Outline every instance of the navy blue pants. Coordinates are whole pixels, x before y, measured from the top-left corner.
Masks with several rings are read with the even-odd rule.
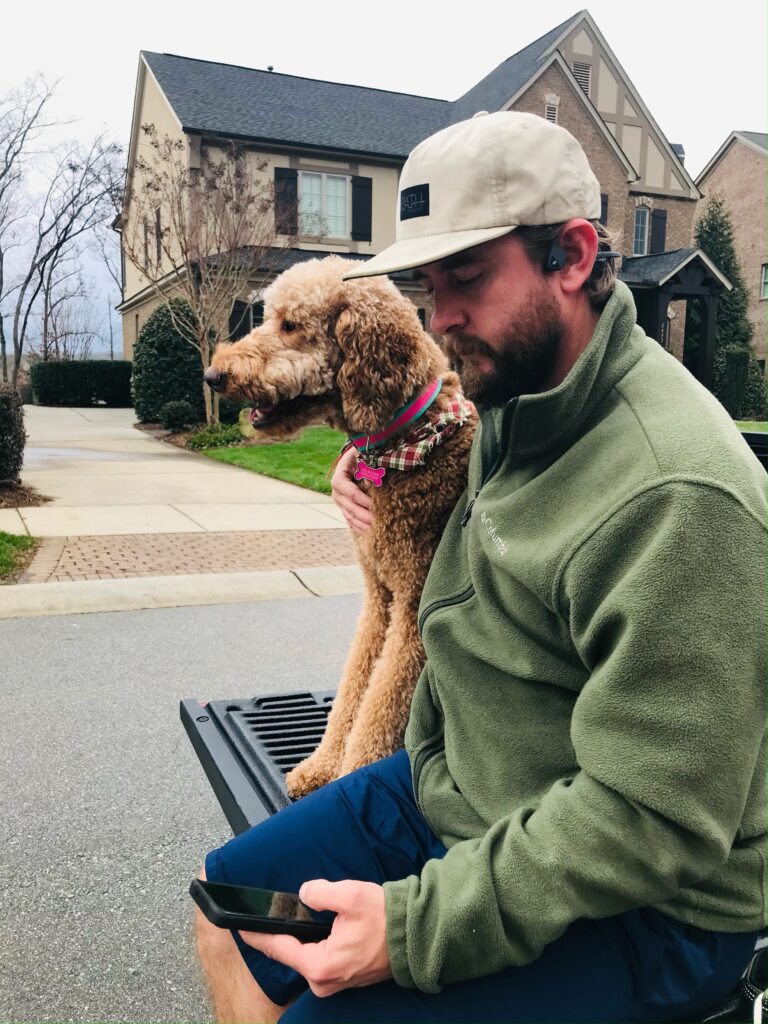
[[[285,1022],[371,1022],[526,1021],[664,1021],[688,1017],[726,996],[744,971],[755,944],[756,933],[715,933],[684,925],[652,909],[640,909],[606,919],[577,921],[532,964],[445,986],[438,995],[402,988],[391,981],[364,988],[350,989],[323,999],[312,995],[301,975],[244,944],[237,933],[232,935],[257,983],[272,1001],[283,1006],[296,999],[280,1019]],[[427,860],[444,856],[446,848],[430,829],[415,804],[407,755],[404,751],[320,789],[207,855],[206,873],[209,880],[296,892],[305,880],[320,878],[336,881],[348,878],[379,883],[419,873]]]

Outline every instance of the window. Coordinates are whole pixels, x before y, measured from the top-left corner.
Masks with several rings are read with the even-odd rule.
[[[558,107],[554,104],[545,104],[545,119],[555,124],[558,124]]]
[[[648,232],[649,208],[645,206],[638,206],[635,212],[633,250],[633,256],[641,256],[646,255],[648,248]]]
[[[317,235],[326,237],[343,238],[350,238],[350,223],[351,219],[349,179],[345,176],[322,173],[299,171],[299,233],[303,235]]]
[[[143,238],[144,260],[144,265],[146,270],[149,270],[150,265],[149,254],[149,227],[146,218],[143,221]]]
[[[573,62],[572,67],[574,76],[585,95],[590,96],[591,86],[591,65],[583,62]]]
[[[761,275],[760,298],[763,299],[768,299],[768,263],[763,263],[761,269]]]

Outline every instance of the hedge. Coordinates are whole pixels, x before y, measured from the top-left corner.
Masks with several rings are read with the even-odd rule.
[[[19,482],[23,460],[24,448],[27,437],[24,426],[23,409],[19,392],[9,384],[0,383],[0,488],[13,486]]]
[[[748,349],[725,349],[725,377],[720,398],[723,405],[733,418],[739,418],[741,411],[748,375],[750,354]]]
[[[33,400],[36,405],[53,406],[59,405],[85,407],[103,404],[109,407],[129,408],[132,404],[130,388],[131,362],[126,360],[64,360],[60,361],[38,361],[30,367],[30,379]]]

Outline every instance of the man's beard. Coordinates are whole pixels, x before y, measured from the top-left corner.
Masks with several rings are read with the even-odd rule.
[[[565,329],[559,309],[553,297],[543,289],[534,298],[535,307],[528,314],[518,314],[508,327],[498,348],[492,348],[481,338],[469,335],[448,336],[445,340],[446,353],[459,372],[466,397],[484,407],[502,406],[519,395],[537,393],[544,389],[564,337]],[[478,355],[490,360],[494,366],[490,372],[484,372],[473,362],[466,362],[467,355]]]

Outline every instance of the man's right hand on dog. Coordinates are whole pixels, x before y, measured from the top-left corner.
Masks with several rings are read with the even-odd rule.
[[[332,487],[332,498],[343,513],[346,522],[352,532],[358,535],[363,535],[373,523],[370,498],[355,481],[353,476],[357,463],[358,453],[354,448],[350,448],[339,459],[331,481]]]

